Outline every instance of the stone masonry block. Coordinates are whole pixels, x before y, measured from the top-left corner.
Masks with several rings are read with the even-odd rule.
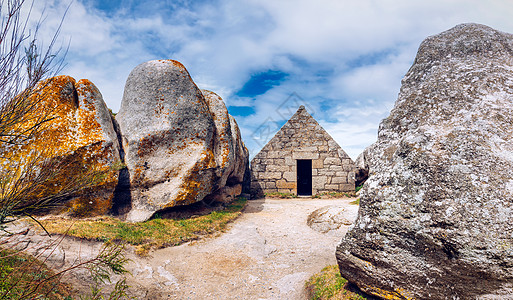
[[[324,185],[327,183],[328,177],[326,176],[313,176],[312,179],[312,187],[316,189],[324,189]]]
[[[276,151],[276,150],[274,151],[269,151],[267,155],[267,158],[282,158],[282,157],[279,152],[280,151]]]
[[[343,171],[343,167],[340,165],[330,165],[329,168],[329,170],[338,171]]]
[[[267,158],[267,155],[268,151],[264,150],[262,151],[257,154],[258,159],[263,159]]]
[[[253,171],[255,172],[251,172],[251,180],[258,180],[262,178],[263,178],[263,172],[259,172]]]
[[[261,164],[261,159],[259,158],[254,158],[251,162],[252,167],[254,165]]]
[[[353,182],[353,184],[347,183],[349,184],[340,184],[340,190],[343,191],[355,191],[355,186]]]
[[[281,179],[282,177],[282,173],[280,172],[263,172],[261,177],[259,178],[272,179]]]
[[[274,159],[273,160],[273,164],[278,165],[285,165],[285,159],[283,158],[276,158]]]
[[[295,189],[297,187],[296,182],[288,182],[285,180],[278,180],[276,183],[277,188],[279,189],[284,188],[291,189]]]
[[[348,183],[347,181],[347,177],[345,176],[335,176],[331,178],[331,183],[334,184],[339,184],[344,183],[342,184]]]
[[[301,147],[297,149],[297,151],[302,152],[312,152],[317,153],[318,151],[318,147],[314,146],[311,146],[307,147]]]
[[[286,172],[290,171],[290,167],[285,165],[267,165],[266,167],[266,171],[271,172]]]
[[[268,159],[263,159],[262,158],[261,163],[267,165],[274,164],[274,163],[273,159],[266,158]]]
[[[348,165],[352,166],[353,164],[352,160],[350,159],[343,159],[342,162],[343,165]]]
[[[324,160],[324,164],[327,165],[336,165],[340,166],[341,164],[341,160],[337,157],[326,157]]]
[[[321,159],[317,159],[312,161],[312,168],[315,169],[319,169],[324,168],[323,160]]]
[[[292,151],[288,150],[282,150],[278,152],[280,156],[280,158],[290,157],[292,155]]]
[[[336,172],[335,171],[331,171],[326,169],[317,169],[318,171],[318,175],[321,176],[327,176],[331,177],[336,175]]]
[[[320,152],[319,157],[320,160],[321,158],[324,162],[324,159],[330,156],[330,154],[326,152]]]
[[[265,171],[265,165],[261,164],[253,164],[251,167],[252,172],[261,172]]]
[[[266,182],[265,184],[265,188],[268,189],[272,189],[276,188],[276,183],[274,182]]]
[[[284,179],[290,182],[295,182],[297,180],[297,176],[296,172],[284,172],[283,175],[283,179]]]
[[[343,167],[344,171],[349,172],[353,171],[354,173],[354,166],[350,165],[343,165]]]
[[[339,189],[339,185],[337,184],[326,184],[324,188],[327,190],[329,190],[338,191]]]
[[[319,157],[319,153],[317,152],[304,152],[294,151],[293,154],[293,159],[318,159]]]

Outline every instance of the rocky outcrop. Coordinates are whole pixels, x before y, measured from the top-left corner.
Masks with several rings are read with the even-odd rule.
[[[11,129],[16,132],[23,132],[25,126],[30,126],[36,122],[45,120],[39,132],[22,143],[11,145],[2,144],[0,157],[2,178],[6,179],[3,192],[16,182],[18,186],[14,187],[13,193],[23,193],[24,200],[34,198],[43,199],[51,195],[65,195],[81,186],[93,186],[72,195],[66,198],[67,211],[73,215],[84,216],[105,214],[111,208],[114,189],[117,183],[118,175],[116,166],[120,165],[119,145],[112,123],[112,118],[98,90],[90,81],[83,79],[77,82],[70,76],[56,76],[40,83],[35,94],[29,99],[29,103],[40,101],[37,110],[31,110],[24,123],[19,127]]]
[[[241,192],[237,185],[243,181],[239,174],[247,166],[247,151],[243,145],[236,124],[230,117],[220,97],[209,91],[201,92],[194,83],[184,66],[178,62],[170,60],[159,60],[144,63],[138,66],[132,71],[127,80],[123,99],[119,113],[116,117],[121,131],[126,164],[130,174],[131,211],[126,215],[128,221],[140,221],[148,219],[157,211],[175,206],[191,204],[203,200],[207,195],[215,199],[215,194],[234,195]]]
[[[311,227],[314,230],[321,233],[326,233],[331,231],[338,230],[341,226],[346,225],[352,225],[351,215],[346,212],[345,208],[338,205],[330,205],[318,209],[312,212],[308,217],[307,221],[307,225]]]
[[[380,126],[377,142],[369,148],[368,160],[370,175],[362,191],[358,218],[355,225],[338,246],[336,254],[342,276],[369,293],[388,299],[463,299],[512,297],[513,291],[513,165],[513,35],[497,31],[483,25],[464,24],[425,40],[421,45],[414,63],[403,80],[399,97],[389,117],[383,120]]]

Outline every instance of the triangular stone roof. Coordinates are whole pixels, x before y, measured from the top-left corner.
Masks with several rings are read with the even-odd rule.
[[[328,141],[328,152],[336,152],[341,159],[351,159],[347,154],[329,134],[307,111],[305,107],[302,104],[297,111],[282,127],[275,135],[262,149],[254,158],[258,158],[260,153],[272,150],[281,150],[293,148],[298,151],[304,150],[311,151],[310,147],[322,145],[321,141]]]

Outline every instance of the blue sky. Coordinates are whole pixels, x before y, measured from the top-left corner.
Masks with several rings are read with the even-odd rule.
[[[513,2],[506,0],[433,0],[429,1],[411,0],[254,0],[198,1],[74,0],[69,8],[60,36],[60,43],[70,45],[63,74],[90,79],[100,90],[108,106],[115,112],[119,109],[127,76],[134,67],[143,62],[155,59],[173,59],[184,63],[198,87],[216,92],[224,99],[229,111],[237,120],[247,147],[253,157],[302,103],[309,111],[353,159],[367,146],[375,141],[379,122],[388,115],[396,100],[402,78],[412,64],[419,44],[425,38],[466,22],[481,23],[502,31],[513,32]],[[43,42],[52,35],[70,0],[38,0],[35,4],[35,11],[45,10],[47,17],[39,37]]]

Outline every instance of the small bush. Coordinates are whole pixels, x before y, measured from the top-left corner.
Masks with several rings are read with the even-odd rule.
[[[60,282],[60,276],[55,276],[54,272],[47,268],[44,264],[33,257],[22,253],[18,251],[14,251],[9,249],[2,249],[0,252],[0,299],[61,299],[71,295],[71,288]]]

